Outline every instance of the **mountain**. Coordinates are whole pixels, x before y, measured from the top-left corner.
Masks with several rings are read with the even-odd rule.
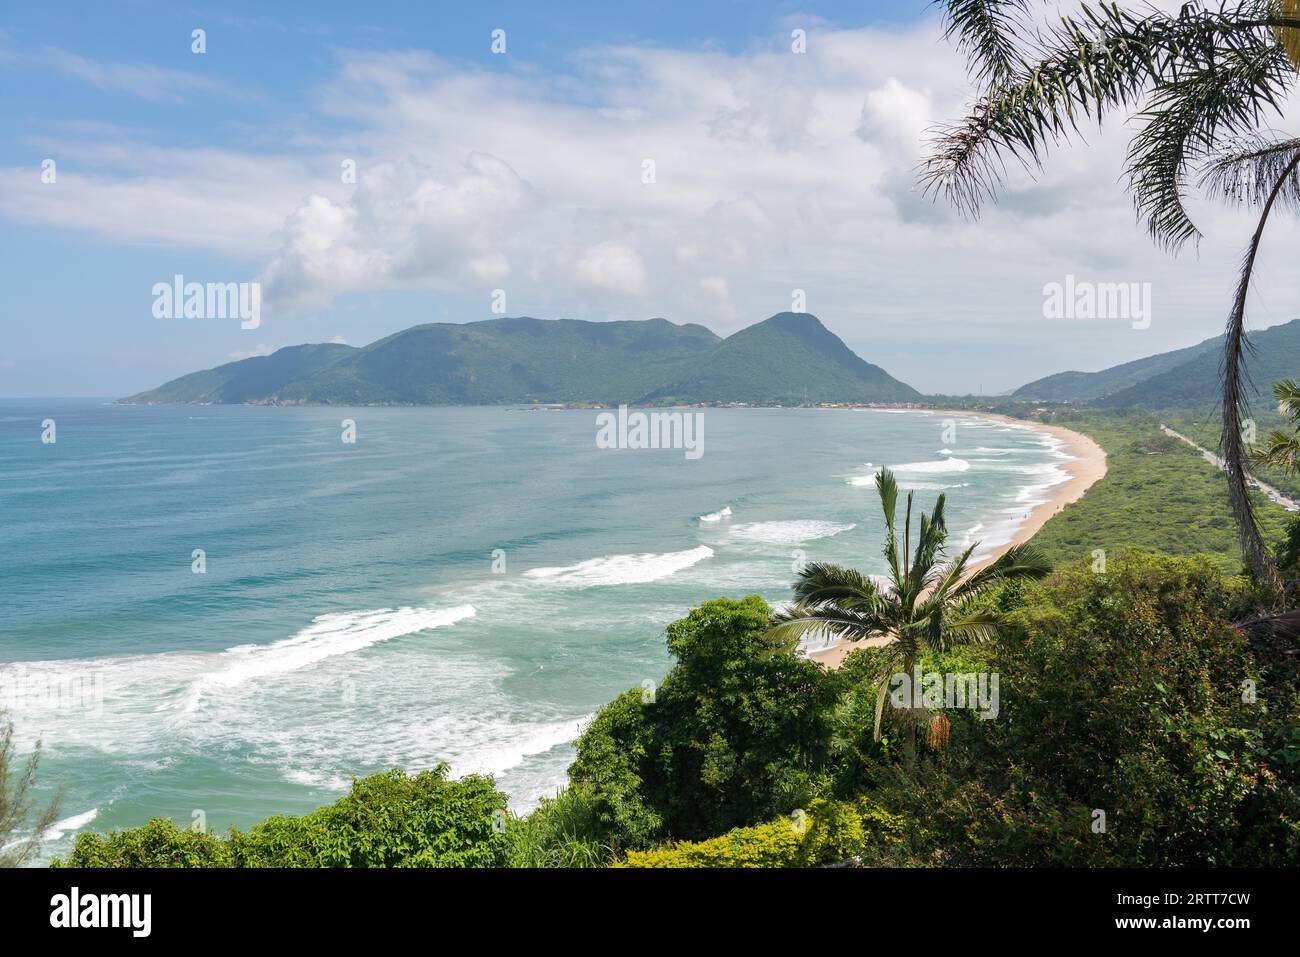
[[[723,339],[698,324],[677,325],[664,319],[611,322],[504,318],[464,324],[442,323],[419,325],[359,348],[330,344],[296,346],[187,375],[122,401],[132,403],[196,403],[445,405],[505,404],[519,402],[657,403],[682,402],[794,402],[803,400],[831,402],[914,401],[920,394],[854,354],[813,315],[782,313]]]
[[[155,390],[123,401],[157,403],[245,403],[278,391],[290,382],[327,368],[354,350],[350,346],[335,344],[311,344],[282,348],[271,355],[254,357],[234,362],[209,370],[192,373],[169,382]]]
[[[1219,349],[1195,356],[1173,368],[1103,398],[1097,404],[1109,407],[1139,406],[1152,409],[1217,406],[1221,395],[1220,360]],[[1253,347],[1246,360],[1248,401],[1257,407],[1273,405],[1272,385],[1281,379],[1300,377],[1300,320],[1293,321],[1251,333],[1250,342]]]
[[[1223,336],[1186,348],[1152,356],[1093,373],[1065,372],[1031,382],[1013,392],[1013,398],[1077,402],[1102,407],[1164,409],[1187,408],[1205,410],[1218,404],[1221,386],[1220,369]],[[1255,350],[1246,359],[1251,388],[1247,395],[1249,402],[1270,404],[1272,384],[1280,379],[1300,377],[1300,319],[1250,333],[1250,340]]]
[[[1024,385],[1012,393],[1014,398],[1074,402],[1088,402],[1118,392],[1161,373],[1174,368],[1204,353],[1219,354],[1224,339],[1220,336],[1189,347],[1128,362],[1102,371],[1090,373],[1070,371],[1055,374]]]
[[[758,403],[798,403],[806,397],[809,402],[885,401],[903,402],[920,400],[919,392],[888,375],[884,370],[861,359],[812,314],[786,312],[742,330],[722,341],[712,352],[688,364],[677,378],[645,397],[650,401],[670,401],[689,403],[716,401],[712,397],[725,395],[727,401]]]

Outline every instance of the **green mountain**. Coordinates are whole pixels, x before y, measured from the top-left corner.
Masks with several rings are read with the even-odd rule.
[[[1217,348],[1193,357],[1175,367],[1101,399],[1096,404],[1108,407],[1142,407],[1154,409],[1194,408],[1199,410],[1218,405],[1221,392],[1220,356]],[[1251,333],[1250,340],[1253,350],[1248,354],[1246,364],[1248,380],[1247,399],[1256,408],[1273,405],[1272,385],[1280,379],[1300,377],[1300,320],[1293,321]]]
[[[268,356],[258,356],[234,362],[212,369],[193,373],[171,381],[155,390],[123,401],[129,402],[164,403],[246,403],[275,393],[291,382],[327,368],[354,350],[350,346],[335,344],[310,344],[283,348]]]
[[[1011,395],[1019,399],[1065,401],[1112,408],[1191,409],[1206,411],[1218,404],[1221,386],[1220,367],[1223,337],[1217,337],[1187,348],[1151,356],[1094,373],[1066,372],[1040,379],[1019,388]],[[1251,403],[1271,404],[1271,387],[1278,379],[1300,377],[1300,319],[1249,334],[1254,350],[1246,362],[1251,388],[1246,395]]]
[[[912,388],[888,375],[884,370],[861,359],[811,314],[782,313],[738,332],[721,342],[712,352],[688,364],[677,378],[645,397],[652,402],[665,400],[688,403],[715,401],[715,396],[725,396],[727,401],[758,403],[795,403],[805,400],[812,402],[885,401],[896,402],[918,401],[922,396]]]
[[[1073,402],[1089,402],[1126,389],[1154,376],[1174,368],[1202,354],[1219,354],[1223,341],[1221,335],[1189,347],[1136,360],[1097,372],[1090,373],[1070,371],[1055,374],[1024,385],[1012,393],[1013,397],[1031,400],[1043,400]]]
[[[501,404],[520,402],[658,403],[677,402],[801,402],[806,387],[809,401],[861,402],[917,400],[920,394],[857,356],[812,315],[782,313],[723,340],[699,324],[678,325],[660,318],[641,321],[599,322],[505,318],[465,324],[438,323],[413,327],[360,348],[338,345],[304,345],[194,373],[122,401],[132,403],[218,403],[386,405]]]

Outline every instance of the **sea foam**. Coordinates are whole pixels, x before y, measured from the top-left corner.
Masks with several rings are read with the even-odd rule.
[[[567,566],[537,568],[525,571],[524,578],[564,587],[585,587],[648,583],[668,577],[713,556],[713,550],[705,545],[688,550],[661,554],[651,553],[604,556]]]

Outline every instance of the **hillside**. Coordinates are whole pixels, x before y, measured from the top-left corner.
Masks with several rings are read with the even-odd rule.
[[[1155,409],[1182,408],[1206,409],[1218,406],[1221,387],[1219,350],[1217,348],[1196,356],[1168,370],[1101,399],[1097,405],[1120,408],[1139,407]],[[1254,350],[1247,357],[1248,385],[1247,397],[1252,405],[1272,406],[1272,385],[1280,379],[1300,376],[1300,319],[1252,333],[1249,338]]]
[[[1012,399],[1069,402],[1112,408],[1189,409],[1207,410],[1217,405],[1221,383],[1219,367],[1223,338],[1216,337],[1186,348],[1143,358],[1093,373],[1064,372],[1031,382],[1012,393]],[[1254,351],[1248,358],[1248,371],[1253,388],[1249,394],[1250,402],[1269,404],[1272,384],[1282,378],[1300,376],[1300,319],[1250,333]]]
[[[921,398],[918,392],[857,356],[812,315],[783,313],[722,339],[699,324],[678,325],[661,318],[639,321],[599,322],[505,318],[465,324],[421,324],[359,348],[334,345],[298,346],[187,375],[122,401],[133,403],[194,403],[466,405],[524,402],[635,403],[702,402],[794,402],[803,400],[835,402],[912,401]]]
[[[1013,397],[1036,400],[1087,402],[1115,393],[1180,365],[1202,354],[1209,353],[1218,354],[1223,337],[1215,337],[1193,346],[1132,361],[1100,371],[1090,373],[1071,371],[1054,374],[1024,385],[1012,393]]]
[[[810,402],[861,402],[865,396],[874,401],[917,401],[921,393],[860,358],[811,314],[781,313],[736,333],[720,343],[714,351],[690,364],[676,380],[645,397],[649,400],[666,400],[688,403],[714,401],[713,397],[726,396],[728,401],[759,403],[798,403],[805,399]]]

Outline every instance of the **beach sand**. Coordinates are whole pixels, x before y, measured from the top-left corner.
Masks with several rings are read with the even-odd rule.
[[[993,561],[1011,547],[1029,541],[1048,520],[1060,512],[1069,504],[1082,498],[1088,489],[1105,475],[1107,470],[1105,451],[1091,438],[1063,427],[1027,421],[990,413],[943,411],[935,414],[947,416],[961,415],[1028,426],[1050,434],[1063,442],[1062,450],[1073,457],[1061,462],[1062,469],[1069,473],[1070,478],[1051,489],[1051,498],[1031,510],[1010,541],[992,550],[985,558],[971,566],[972,572]],[[840,642],[809,655],[810,659],[831,668],[839,667],[848,651],[861,647],[875,647],[888,643],[888,637],[857,642]]]

